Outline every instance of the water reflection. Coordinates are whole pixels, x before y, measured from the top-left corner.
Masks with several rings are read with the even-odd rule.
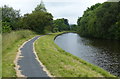
[[[78,34],[74,33],[66,33],[68,34],[64,34],[59,36],[55,39],[55,43],[63,49],[68,52],[69,52],[74,55],[80,57],[80,58],[85,60],[91,63],[101,67],[113,74],[116,75],[120,76],[120,60],[119,62],[120,54],[120,42],[118,41],[103,40],[93,39],[89,39],[80,37]]]

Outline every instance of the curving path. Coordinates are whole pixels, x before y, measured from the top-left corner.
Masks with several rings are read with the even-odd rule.
[[[21,50],[21,54],[17,62],[17,63],[20,67],[19,66],[19,70],[21,70],[21,74],[27,77],[48,77],[47,73],[43,70],[43,68],[40,64],[36,58],[36,56],[33,50],[33,45],[34,41],[38,39],[40,36],[37,36],[35,37],[23,45],[23,47],[19,50]]]

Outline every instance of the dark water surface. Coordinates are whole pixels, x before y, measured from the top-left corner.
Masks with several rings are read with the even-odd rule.
[[[89,39],[81,37],[78,34],[74,33],[65,33],[67,34],[63,34],[59,36],[55,39],[55,43],[60,47],[65,50],[65,51],[70,53],[86,61],[96,65],[106,70],[112,74],[119,76],[120,76],[120,41],[103,40],[93,39]]]

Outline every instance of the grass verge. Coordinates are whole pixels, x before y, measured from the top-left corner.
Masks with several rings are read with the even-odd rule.
[[[56,35],[60,34],[62,33],[54,33],[56,34],[47,35],[39,38],[35,43],[35,49],[40,60],[46,67],[51,74],[52,75],[58,77],[116,77],[112,75],[106,71],[101,68],[100,68],[85,61],[77,57],[72,55],[72,54],[66,52],[59,47],[54,43],[54,39]]]
[[[2,77],[2,36],[0,32],[0,77]]]
[[[2,49],[2,77],[16,77],[16,73],[14,67],[15,66],[13,61],[14,61],[15,58],[17,53],[18,49],[23,43],[24,42],[28,40],[37,34],[33,32],[28,30],[22,30],[20,31],[14,31],[10,33],[3,34],[2,37],[2,46],[3,44]]]

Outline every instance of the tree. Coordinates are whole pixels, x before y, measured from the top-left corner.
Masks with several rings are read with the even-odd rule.
[[[77,31],[78,30],[78,26],[75,24],[71,24],[70,26],[70,30],[73,31]]]
[[[24,29],[29,29],[34,31],[38,33],[41,33],[48,32],[52,31],[53,27],[52,28],[53,18],[52,14],[48,13],[43,2],[42,0],[39,6],[38,4],[34,11],[33,10],[31,14],[25,14],[23,18],[22,16],[21,19],[19,22],[20,26],[18,26]]]
[[[15,10],[11,7],[9,7],[6,5],[5,4],[2,8],[2,22],[4,22],[8,23],[10,27],[12,30],[16,30],[17,28],[17,24],[16,24],[19,20],[20,16],[20,12],[19,14],[20,10]]]
[[[62,18],[62,19],[53,20],[55,21],[53,23],[54,29],[58,29],[58,31],[62,31],[69,30],[70,29],[69,24],[67,19]]]
[[[34,11],[40,11],[47,12],[47,11],[44,4],[42,0],[40,1],[42,2],[38,5],[37,6]]]
[[[36,12],[34,12],[30,14],[25,15],[23,18],[23,20],[24,28],[32,30],[37,32],[38,33],[44,33],[44,31],[46,27],[50,27],[52,24],[53,17],[50,13],[38,11]],[[50,30],[51,30],[51,29],[50,28]]]

